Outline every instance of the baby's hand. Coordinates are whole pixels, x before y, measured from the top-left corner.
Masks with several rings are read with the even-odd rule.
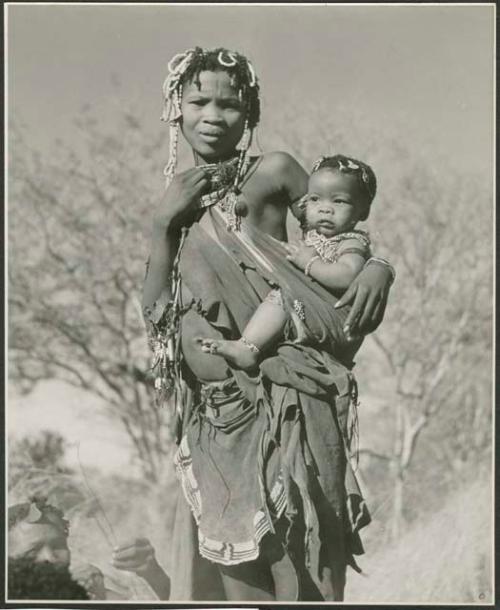
[[[286,243],[285,247],[289,254],[286,258],[290,261],[301,270],[305,270],[308,263],[313,256],[318,255],[314,247],[308,246],[303,242]]]

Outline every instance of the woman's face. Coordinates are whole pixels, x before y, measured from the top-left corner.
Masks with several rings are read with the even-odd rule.
[[[61,529],[52,524],[46,523],[35,523],[21,522],[16,525],[9,531],[8,538],[8,553],[9,557],[26,557],[31,559],[36,562],[46,562],[69,565],[70,561],[70,552],[67,543],[67,537]]]
[[[245,118],[245,105],[239,98],[237,89],[233,86],[229,74],[223,71],[214,72],[210,71],[202,71],[199,75],[200,88],[196,83],[191,81],[183,86],[182,100],[182,131],[187,141],[196,152],[206,161],[211,162],[227,159],[234,155],[237,145],[243,134]]]

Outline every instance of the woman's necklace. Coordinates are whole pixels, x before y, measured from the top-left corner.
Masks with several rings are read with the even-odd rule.
[[[238,166],[238,156],[227,161],[202,165],[197,166],[205,171],[210,177],[210,191],[201,197],[201,207],[205,208],[217,203],[223,198],[234,183],[236,178]]]
[[[202,208],[210,207],[216,205],[223,215],[225,219],[228,230],[239,230],[241,226],[241,217],[243,214],[242,204],[238,200],[238,196],[241,192],[239,188],[242,179],[246,173],[250,164],[250,158],[246,151],[241,151],[239,155],[226,161],[198,166],[210,175],[210,191],[200,198],[200,204]]]

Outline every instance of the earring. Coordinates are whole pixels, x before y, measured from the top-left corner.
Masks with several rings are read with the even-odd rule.
[[[166,180],[166,187],[167,189],[174,177],[177,163],[177,155],[179,132],[179,125],[178,121],[171,121],[170,125],[169,140],[169,157],[167,165],[165,166],[164,173]]]

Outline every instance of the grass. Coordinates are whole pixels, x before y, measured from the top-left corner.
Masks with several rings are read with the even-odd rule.
[[[365,574],[362,576],[349,572],[346,599],[350,602],[450,603],[479,604],[492,603],[492,504],[489,482],[477,481],[452,495],[440,510],[427,520],[416,524],[397,543],[381,548],[366,548],[366,554],[359,562]],[[370,545],[374,547],[374,537]]]

